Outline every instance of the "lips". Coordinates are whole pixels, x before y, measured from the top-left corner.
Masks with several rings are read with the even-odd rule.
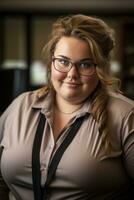
[[[66,84],[70,87],[77,87],[81,85],[80,83],[74,82],[63,82]]]

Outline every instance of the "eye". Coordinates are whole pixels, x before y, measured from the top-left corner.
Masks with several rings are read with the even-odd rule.
[[[82,61],[84,62],[80,62],[79,65],[80,68],[89,68],[94,66],[94,63],[91,61]]]
[[[59,64],[65,67],[68,67],[70,64],[70,62],[66,59],[59,58],[58,60]]]

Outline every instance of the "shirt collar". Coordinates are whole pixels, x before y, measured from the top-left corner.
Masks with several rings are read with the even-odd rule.
[[[35,100],[32,106],[33,109],[40,109],[42,113],[46,114],[50,114],[48,113],[52,112],[52,105],[54,105],[54,93],[51,91],[53,90],[51,90],[46,87],[40,89],[36,91],[35,90],[34,96],[35,94]]]

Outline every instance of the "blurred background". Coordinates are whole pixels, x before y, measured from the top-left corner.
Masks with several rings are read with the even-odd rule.
[[[41,52],[43,47],[48,40],[51,30],[53,22],[59,17],[69,14],[76,14],[80,13],[99,17],[103,19],[116,30],[116,47],[114,55],[112,56],[111,67],[111,73],[122,80],[122,89],[125,95],[134,100],[134,0],[1,0],[0,3],[0,112],[2,113],[12,100],[22,92],[36,89],[47,83],[47,72],[46,67],[42,60]]]

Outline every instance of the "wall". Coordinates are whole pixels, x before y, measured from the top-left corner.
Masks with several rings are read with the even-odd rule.
[[[5,10],[11,11],[12,10],[16,9],[16,8],[21,10],[26,9],[30,12],[31,10],[29,9],[38,10],[48,11],[52,10],[62,12],[64,8],[64,11],[69,10],[77,11],[81,12],[79,11],[98,12],[107,12],[105,13],[111,12],[118,13],[122,13],[126,12],[133,13],[134,9],[134,1],[132,0],[1,0],[0,3],[0,9],[2,13]]]

